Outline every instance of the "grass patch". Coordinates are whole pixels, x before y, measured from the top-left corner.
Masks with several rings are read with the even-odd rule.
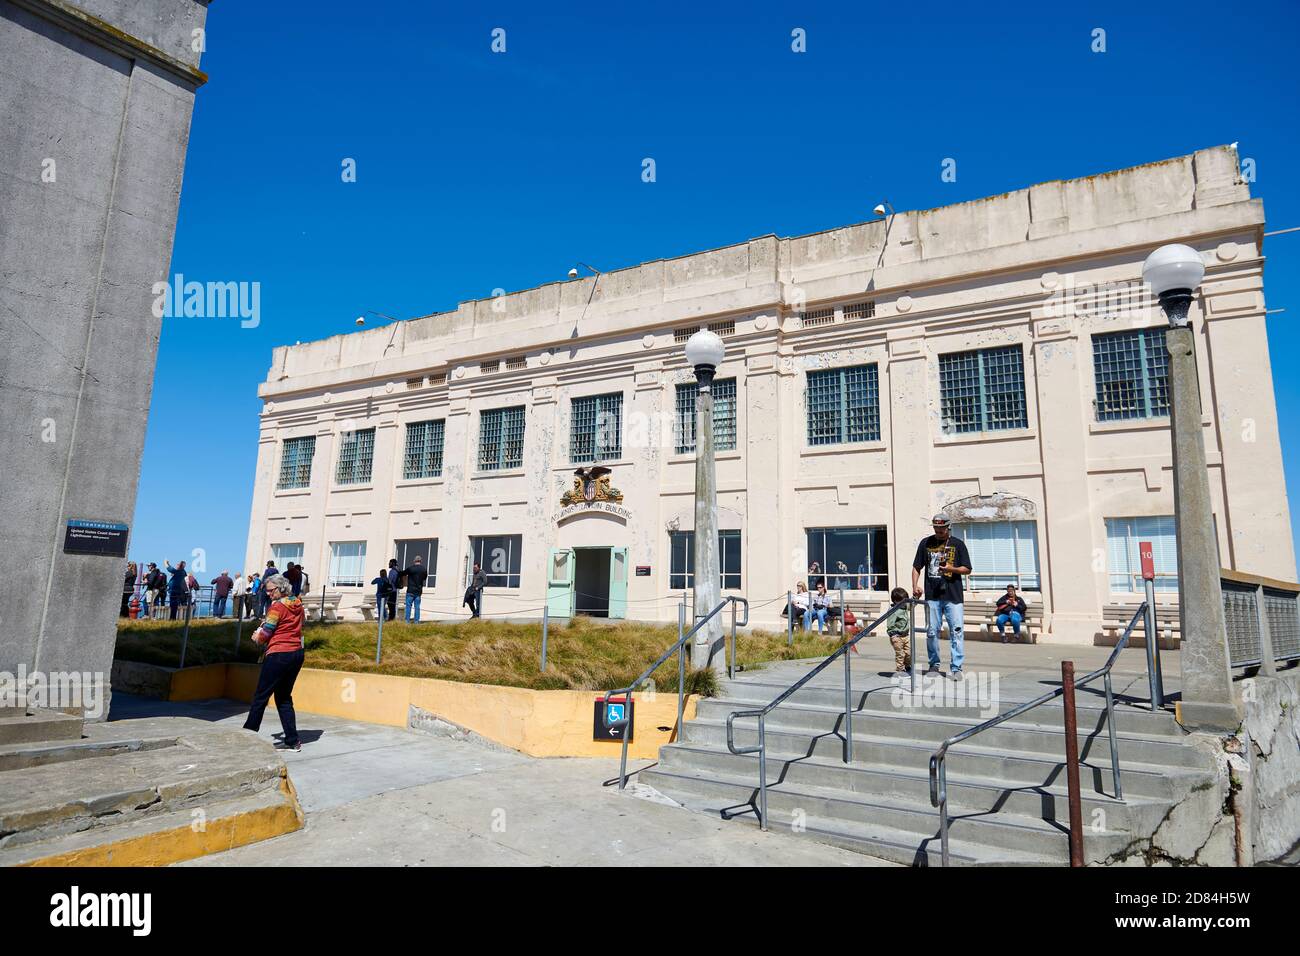
[[[306,667],[417,677],[539,689],[607,690],[628,685],[677,638],[677,627],[631,622],[606,625],[577,617],[566,625],[553,621],[548,632],[548,669],[540,673],[540,625],[477,620],[453,623],[385,623],[383,664],[375,665],[376,627],[374,623],[306,624]],[[175,667],[179,661],[184,622],[146,620],[120,622],[115,655],[117,659]],[[230,621],[191,621],[186,657],[186,666],[234,661],[257,662],[261,650],[248,639],[253,627],[246,621],[239,649],[235,652],[235,624]],[[756,632],[738,635],[738,660],[746,669],[768,661],[826,656],[839,645],[837,639],[797,634],[793,647],[787,646],[785,633]],[[693,671],[687,667],[687,691],[713,697],[718,682],[711,670]],[[656,691],[677,691],[677,660],[675,655],[653,675]]]

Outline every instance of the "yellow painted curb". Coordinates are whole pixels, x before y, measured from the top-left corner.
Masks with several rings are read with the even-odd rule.
[[[593,704],[602,694],[596,691],[544,690],[369,673],[303,668],[293,689],[294,706],[300,711],[401,728],[408,728],[412,705],[491,740],[533,757],[617,757],[622,749],[617,741],[593,740]],[[628,755],[640,759],[654,759],[662,746],[673,741],[677,701],[676,693],[641,693],[635,696],[635,733]],[[255,689],[259,664],[226,664],[222,689],[210,695],[249,702]],[[695,716],[696,696],[686,698],[684,720]],[[173,692],[181,685],[173,681]]]
[[[26,862],[18,865],[30,867],[88,867],[163,866],[257,842],[298,830],[303,826],[303,812],[287,773],[282,773],[279,789],[285,800],[277,805],[208,821],[203,831],[197,832],[190,826],[183,826]]]

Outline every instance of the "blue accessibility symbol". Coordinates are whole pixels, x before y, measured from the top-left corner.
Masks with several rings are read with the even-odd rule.
[[[624,705],[611,703],[607,705],[607,722],[611,723],[624,720]]]

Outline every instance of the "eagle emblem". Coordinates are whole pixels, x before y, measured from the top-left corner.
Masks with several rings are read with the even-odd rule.
[[[610,468],[602,466],[594,466],[587,468],[579,468],[575,470],[573,487],[562,496],[561,504],[565,506],[583,503],[590,504],[599,501],[622,502],[623,496],[619,489],[611,487],[609,475],[613,472]]]

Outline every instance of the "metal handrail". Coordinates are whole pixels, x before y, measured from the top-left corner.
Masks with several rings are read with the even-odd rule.
[[[946,739],[929,759],[931,805],[939,808],[942,865],[946,867],[949,862],[948,822],[946,779],[946,756],[950,747],[1063,695],[1063,686]],[[1114,714],[1114,703],[1111,676],[1111,669],[1119,654],[1124,648],[1135,626],[1148,609],[1145,601],[1138,608],[1104,666],[1074,682],[1077,688],[1103,676],[1106,700],[1106,721],[1108,730],[1114,787],[1114,799],[1123,800]],[[1153,635],[1147,635],[1147,640],[1154,639]]]
[[[627,774],[628,737],[627,728],[631,717],[634,690],[645,681],[675,652],[679,652],[677,731],[680,735],[684,710],[685,672],[685,650],[687,642],[706,624],[729,604],[732,608],[730,639],[730,659],[728,663],[728,675],[734,677],[736,626],[747,626],[749,622],[749,601],[744,597],[728,596],[707,614],[699,619],[689,631],[684,632],[684,604],[679,609],[679,638],[663,652],[658,659],[627,687],[606,692],[603,699],[602,722],[606,730],[623,729],[619,782],[619,790],[625,789]],[[624,718],[612,721],[608,717],[608,703],[614,695],[622,695],[625,703]],[[737,604],[744,607],[744,618],[738,621],[736,614]],[[710,663],[717,648],[716,644],[710,647],[709,658]]]
[[[766,766],[765,721],[768,714],[785,701],[810,680],[825,669],[839,656],[844,657],[845,709],[843,744],[843,763],[851,763],[853,746],[851,717],[852,709],[851,673],[849,651],[855,647],[857,642],[868,635],[898,609],[919,604],[920,600],[909,598],[894,604],[872,623],[829,655],[826,659],[790,686],[763,708],[729,713],[726,724],[728,750],[737,755],[759,753],[759,803],[758,810],[760,829],[768,830]],[[739,717],[758,717],[758,743],[756,747],[736,748],[734,736],[734,720]]]

